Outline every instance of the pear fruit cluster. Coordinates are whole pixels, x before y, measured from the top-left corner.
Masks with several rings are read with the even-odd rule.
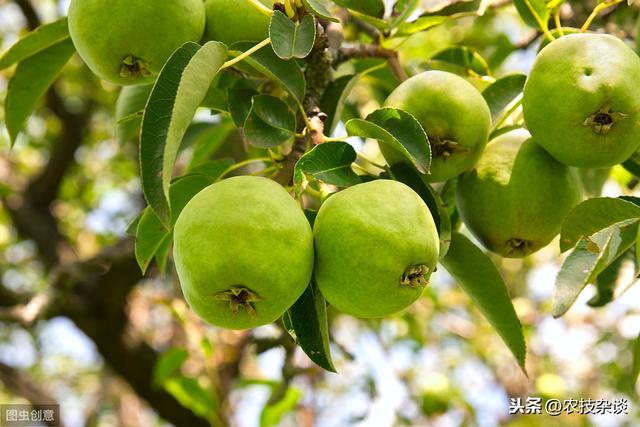
[[[191,199],[179,216],[174,229],[174,259],[184,296],[194,311],[202,318],[211,324],[231,329],[244,329],[271,323],[283,315],[302,294],[311,281],[314,270],[317,283],[329,303],[347,313],[362,317],[379,317],[389,315],[406,308],[420,296],[436,266],[439,248],[439,240],[434,221],[426,205],[414,191],[402,183],[386,180],[379,180],[355,186],[331,196],[318,213],[313,232],[301,208],[282,186],[267,178],[240,176],[214,183]]]
[[[582,183],[576,167],[601,170],[626,161],[640,146],[640,98],[637,94],[637,83],[640,79],[640,58],[622,41],[611,35],[575,33],[567,35],[544,45],[536,59],[524,88],[522,107],[527,130],[521,129],[498,136],[488,143],[491,121],[489,110],[481,94],[463,78],[443,71],[429,71],[418,74],[399,85],[385,101],[385,106],[397,108],[413,115],[422,126],[428,138],[433,159],[430,172],[422,177],[427,183],[458,179],[456,202],[461,218],[469,230],[489,250],[504,257],[525,257],[548,245],[559,232],[568,213],[583,197]],[[390,165],[408,160],[393,149],[381,146],[381,152]]]

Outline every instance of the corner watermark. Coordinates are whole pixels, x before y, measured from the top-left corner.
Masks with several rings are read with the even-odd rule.
[[[519,397],[515,398],[510,398],[509,411],[509,415],[522,414],[546,414],[552,416],[558,416],[564,413],[569,414],[575,413],[585,415],[625,415],[629,413],[629,403],[627,399],[622,398],[611,400],[599,399],[595,400],[591,399],[550,399],[544,400],[539,397],[528,397],[525,399]]]
[[[0,427],[37,427],[45,424],[52,427],[60,426],[60,410],[59,405],[33,405],[11,404],[4,404],[0,406]]]

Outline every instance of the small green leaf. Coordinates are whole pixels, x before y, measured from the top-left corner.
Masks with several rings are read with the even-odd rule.
[[[597,293],[586,303],[592,307],[601,307],[613,301],[615,289],[624,265],[627,260],[634,258],[634,250],[628,250],[615,260],[600,273],[596,276],[595,283]]]
[[[279,58],[275,53],[271,47],[267,46],[254,53],[244,61],[256,70],[270,79],[278,83],[286,89],[301,103],[304,98],[306,85],[303,72],[297,62],[293,60],[285,61]],[[254,46],[252,43],[237,43],[233,45],[231,53],[238,55]]]
[[[339,6],[347,8],[353,11],[359,12],[365,15],[371,16],[377,18],[383,18],[385,11],[385,6],[383,0],[333,0]]]
[[[549,20],[550,14],[549,10],[547,9],[546,0],[514,0],[514,4],[519,15],[527,25],[537,30],[539,29],[539,25],[531,10],[532,8],[538,16],[542,22],[546,22]]]
[[[382,108],[368,115],[366,119],[352,119],[347,122],[346,128],[349,135],[375,139],[401,154],[419,171],[424,174],[429,172],[431,161],[431,150],[426,133],[418,121],[409,113],[393,108]]]
[[[500,78],[485,89],[482,94],[490,108],[492,119],[493,122],[498,118],[499,114],[521,94],[526,78],[526,76],[522,74],[514,74]]]
[[[156,251],[154,258],[159,271],[161,275],[164,275],[166,271],[166,267],[170,250],[172,246],[173,242],[173,235],[169,233],[164,239]]]
[[[311,51],[313,47],[316,35],[316,28],[315,21],[312,15],[306,15],[300,23],[295,23],[289,19],[286,15],[281,12],[276,10],[272,16],[269,31],[272,46],[274,51],[279,58],[286,60],[293,58],[305,58]]]
[[[565,260],[557,277],[552,315],[557,318],[565,314],[574,303],[586,285],[594,281],[598,275],[614,262],[635,243],[638,231],[638,220],[627,221],[616,224],[601,231],[590,237],[586,237],[580,240],[577,246]]]
[[[156,362],[153,372],[153,383],[155,387],[160,387],[169,379],[180,373],[180,370],[183,364],[187,359],[189,355],[188,351],[183,348],[170,348],[170,349],[161,354],[161,355]]]
[[[406,36],[414,34],[442,24],[446,22],[452,18],[445,16],[423,16],[411,22],[405,22],[399,25],[396,32],[395,36]]]
[[[170,235],[170,231],[164,226],[152,209],[148,206],[144,211],[138,225],[136,233],[135,252],[135,256],[142,273],[145,274],[153,258],[158,250],[162,245],[166,237]]]
[[[260,427],[272,427],[280,425],[280,423],[285,415],[293,411],[304,394],[295,386],[282,384],[274,389],[272,396],[280,392],[280,387],[287,387],[283,396],[274,403],[268,402],[261,412],[260,421]]]
[[[198,193],[213,183],[215,178],[213,178],[204,174],[189,174],[176,179],[172,182],[170,190],[170,198],[172,209],[172,216],[171,225],[174,226],[180,214],[188,202]]]
[[[421,0],[397,0],[393,8],[392,19],[389,25],[390,28],[395,28],[399,25],[405,22],[415,11],[420,5]]]
[[[117,138],[120,145],[124,144],[128,141],[135,138],[137,140],[142,120],[143,112],[152,89],[153,85],[134,85],[122,87],[117,100],[116,107]]]
[[[201,386],[196,378],[185,377],[169,378],[163,385],[166,391],[170,394],[184,407],[189,409],[197,415],[203,418],[209,419],[214,416],[218,408],[218,405],[212,393]]]
[[[440,247],[439,254],[441,259],[445,257],[449,250],[452,236],[452,227],[448,210],[441,198],[424,179],[425,178],[407,164],[397,164],[390,167],[390,172],[393,179],[401,182],[412,188],[423,200],[427,205],[432,215],[437,228],[440,241]]]
[[[478,10],[482,1],[483,0],[458,0],[458,1],[438,3],[438,5],[429,9],[420,16],[450,16],[465,13],[474,12]]]
[[[621,164],[623,168],[636,177],[640,177],[640,151],[636,151],[631,157]]]
[[[339,20],[333,17],[328,9],[329,5],[329,1],[325,0],[303,0],[306,9],[311,13],[321,18],[323,18],[333,22],[339,22]]]
[[[561,231],[560,244],[561,251],[564,252],[574,247],[581,238],[591,236],[600,231],[614,224],[627,220],[640,218],[640,207],[629,201],[619,198],[595,198],[584,201],[574,208],[568,215],[565,220]]]
[[[225,46],[218,42],[208,42],[202,47],[195,43],[189,42],[176,50],[161,71],[152,90],[143,118],[140,147],[140,158],[144,196],[162,223],[168,225],[171,218],[171,208],[168,202],[170,185],[174,164],[184,135],[190,124],[197,109],[202,102],[208,89],[227,56]]]
[[[514,308],[506,286],[497,269],[491,261],[489,257],[464,236],[458,232],[454,232],[450,249],[446,257],[442,260],[442,264],[471,298],[473,302],[479,309],[502,338],[517,360],[522,370],[526,372],[525,367],[526,347],[521,325]]]
[[[463,70],[477,74],[490,76],[491,74],[488,63],[486,61],[479,53],[465,46],[458,46],[445,49],[432,57],[432,60],[439,61],[459,67]]]
[[[172,238],[172,229],[167,228],[159,219],[149,205],[144,211],[137,227],[135,249],[135,256],[144,275],[153,258],[159,259],[162,272]],[[171,226],[173,227],[182,210],[191,198],[214,181],[216,177],[210,177],[204,174],[197,174],[194,173],[175,179],[170,186],[170,199],[172,210]]]
[[[18,63],[34,55],[66,40],[70,38],[68,27],[67,18],[65,17],[56,21],[43,25],[28,33],[21,38],[0,56],[0,70],[4,69],[16,63]]]
[[[287,311],[283,314],[282,318],[283,326],[291,338],[295,341],[297,341],[297,337],[292,323],[290,311]]]
[[[239,128],[243,127],[251,109],[253,96],[257,95],[259,93],[253,89],[232,89],[228,91],[228,105],[230,114],[236,126]]]
[[[332,372],[336,372],[331,357],[329,341],[329,332],[326,308],[326,301],[314,281],[312,281],[303,294],[291,308],[289,312],[291,322],[300,346],[310,359],[319,366],[328,371]]]
[[[386,20],[378,18],[365,14],[359,12],[351,9],[350,13],[356,18],[370,25],[381,32],[387,31],[389,26],[388,22]]]
[[[243,127],[245,138],[253,145],[260,148],[272,148],[290,141],[294,140],[296,122],[295,115],[283,101],[278,98],[267,95],[257,95],[252,98],[252,106]]]
[[[296,187],[296,191],[299,195],[303,190],[306,174],[310,175],[315,179],[322,181],[328,184],[344,187],[355,185],[361,182],[359,176],[352,170],[351,165],[356,159],[357,155],[355,149],[347,143],[343,142],[327,142],[316,146],[301,157],[296,164],[294,171],[294,183]]]
[[[16,138],[24,126],[26,121],[33,111],[37,101],[53,83],[75,51],[73,44],[69,38],[46,48],[18,63],[15,72],[8,85],[5,103],[5,122],[10,138],[11,144],[15,143]]]
[[[328,115],[325,121],[325,134],[331,135],[340,121],[341,121],[347,98],[359,79],[361,77],[380,69],[380,65],[378,64],[363,70],[356,74],[342,76],[332,81],[324,92],[320,102],[321,111]]]
[[[341,120],[342,112],[345,106],[346,99],[357,82],[359,75],[344,75],[331,82],[323,94],[320,103],[320,108],[327,116],[325,123],[325,134],[331,135]]]
[[[214,160],[206,161],[190,168],[189,172],[192,174],[196,174],[204,176],[208,178],[211,182],[215,182],[219,178],[221,174],[234,164],[234,160],[231,158],[223,158]]]
[[[189,129],[182,144],[188,146],[190,145],[194,147],[190,163],[187,168],[188,172],[192,172],[201,165],[210,162],[208,159],[212,158],[223,146],[228,141],[230,136],[234,134],[236,128],[232,120],[228,117],[222,116],[220,123],[213,125],[209,123],[201,123],[203,126],[199,131],[194,129],[190,136]],[[190,137],[193,141],[186,141]]]

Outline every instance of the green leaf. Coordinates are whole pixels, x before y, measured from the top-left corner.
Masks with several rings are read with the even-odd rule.
[[[208,176],[204,174],[193,173],[176,179],[172,183],[170,187],[170,198],[172,209],[171,229],[167,228],[160,220],[150,206],[145,209],[139,222],[136,234],[135,253],[139,266],[144,274],[153,258],[159,259],[161,271],[172,240],[172,228],[184,207],[196,194],[214,182],[217,176]],[[219,168],[229,162],[219,163]]]
[[[525,367],[526,347],[521,325],[514,308],[506,286],[497,269],[491,261],[489,257],[464,236],[458,232],[454,232],[450,249],[446,257],[442,260],[442,264],[457,281],[502,338],[517,360],[522,370],[526,372]]]
[[[640,335],[633,343],[632,354],[633,352],[633,357],[631,373],[631,381],[634,386],[638,379],[640,372]]]
[[[228,91],[228,105],[230,114],[236,126],[239,128],[243,127],[245,122],[246,121],[252,106],[252,98],[259,93],[253,89],[233,89]]]
[[[623,168],[636,177],[640,177],[640,151],[636,151],[631,157],[621,164]]]
[[[610,226],[627,220],[640,218],[640,207],[629,201],[624,200],[620,198],[595,198],[584,201],[574,208],[567,216],[562,227],[560,241],[560,250],[564,252],[574,247],[581,238],[591,236],[600,231]]]
[[[296,122],[295,114],[290,110],[286,103],[278,98],[267,95],[257,95],[252,98],[252,106],[243,127],[245,138],[253,145],[259,148],[272,148],[291,141],[294,139]]]
[[[596,291],[598,292],[586,303],[592,307],[601,307],[609,303],[613,300],[616,286],[623,267],[626,261],[635,257],[634,252],[631,248],[630,250],[628,250],[609,265],[600,273],[599,273],[595,279]]]
[[[188,172],[193,172],[193,170],[203,164],[210,162],[209,159],[221,149],[224,144],[237,128],[229,117],[222,116],[220,123],[213,125],[209,123],[200,123],[204,126],[199,129],[194,129],[191,134],[188,130],[183,141],[183,145],[192,145],[194,148],[191,160],[187,168]],[[187,141],[189,137],[193,141]]]
[[[431,162],[431,150],[426,133],[418,121],[411,114],[395,108],[382,108],[368,115],[365,120],[359,119],[349,120],[346,124],[346,129],[349,135],[375,139],[401,154],[421,173],[428,173]]]
[[[526,80],[526,76],[522,74],[514,74],[500,78],[485,89],[482,94],[490,108],[492,119],[495,122],[500,113],[521,94]]]
[[[185,206],[194,196],[214,182],[215,178],[213,178],[204,174],[189,174],[176,179],[172,182],[170,192],[171,197],[170,198],[173,214],[171,224],[174,225]]]
[[[439,253],[440,259],[444,258],[448,252],[450,247],[452,235],[452,226],[448,210],[441,198],[424,179],[425,178],[408,165],[399,163],[394,165],[390,168],[390,172],[393,179],[401,182],[409,186],[421,197],[428,207],[432,215],[437,228],[440,241],[440,248]]]
[[[204,176],[208,178],[211,182],[215,182],[219,178],[221,174],[234,164],[234,160],[231,158],[224,158],[203,162],[189,169],[190,174],[196,174]]]
[[[388,22],[386,20],[367,15],[351,9],[350,13],[356,18],[370,25],[381,32],[387,31],[389,26]]]
[[[218,42],[208,42],[202,47],[195,43],[189,42],[176,50],[161,71],[153,87],[143,118],[140,147],[140,155],[142,182],[145,198],[163,224],[169,225],[171,217],[171,208],[168,203],[169,189],[174,165],[183,137],[207,91],[227,56],[225,46]]]
[[[290,318],[295,334],[302,349],[313,362],[324,369],[331,372],[336,372],[331,357],[329,341],[329,332],[326,308],[326,302],[314,280],[307,288],[303,294],[289,311]]]
[[[152,89],[153,85],[133,85],[123,87],[120,92],[117,100],[116,107],[117,138],[120,145],[124,144],[131,139],[137,138],[142,120],[143,112]]]
[[[631,221],[625,221],[607,228],[589,237],[582,238],[573,252],[565,259],[557,278],[552,315],[557,318],[565,314],[576,300],[586,285],[594,281],[596,277],[632,246],[636,240],[638,229],[638,220]]]
[[[267,46],[254,53],[244,61],[256,70],[270,79],[278,83],[286,89],[300,102],[304,99],[305,91],[305,81],[303,73],[296,61],[292,60],[284,61],[277,56],[271,47]],[[239,54],[253,47],[252,43],[234,43],[232,53]]]
[[[514,0],[514,4],[518,13],[525,23],[531,27],[537,30],[539,29],[539,25],[532,12],[531,7],[540,18],[542,22],[548,22],[550,15],[546,5],[546,0]]]
[[[23,36],[5,52],[0,57],[0,70],[4,69],[14,64],[22,61],[70,38],[69,37],[67,18],[65,17],[55,21],[41,26]]]
[[[137,227],[135,246],[135,256],[142,273],[145,274],[150,264],[157,252],[161,247],[165,239],[170,235],[170,231],[158,218],[149,205],[145,209]]]
[[[292,323],[290,311],[286,311],[283,315],[282,318],[283,326],[287,332],[294,341],[297,341],[297,337]]]
[[[31,114],[37,101],[53,83],[75,51],[73,44],[70,39],[65,39],[21,61],[16,68],[15,72],[8,85],[5,103],[5,122],[10,138],[11,144],[15,143],[16,138],[24,126],[26,121]]]
[[[320,102],[320,108],[327,116],[325,123],[325,134],[331,135],[340,121],[342,116],[342,112],[345,106],[346,99],[357,82],[359,75],[345,75],[331,82],[324,92]]]
[[[355,149],[347,143],[343,142],[327,142],[316,146],[301,157],[295,165],[294,174],[294,182],[296,189],[296,193],[301,194],[304,189],[305,181],[305,175],[309,175],[316,179],[332,185],[342,187],[346,187],[360,183],[361,179],[351,168],[352,163],[356,160],[357,156]]]
[[[337,5],[362,13],[362,14],[378,18],[383,18],[385,10],[384,0],[333,0]]]
[[[161,275],[164,275],[166,271],[166,267],[170,250],[172,246],[173,242],[173,233],[167,235],[158,248],[154,256],[154,259]]]
[[[415,11],[422,1],[419,0],[397,0],[393,8],[392,19],[389,25],[390,28],[395,28],[399,25],[407,20]]]
[[[156,362],[153,372],[153,383],[155,387],[160,387],[169,379],[180,373],[180,369],[189,356],[188,351],[183,348],[170,348],[170,349],[161,354],[161,355]]]
[[[313,47],[316,35],[316,28],[315,21],[312,15],[305,15],[301,22],[295,23],[280,11],[276,10],[272,16],[269,31],[272,46],[274,51],[279,58],[286,60],[293,58],[305,58],[311,51]]]
[[[328,20],[334,22],[339,22],[339,20],[333,17],[328,9],[330,3],[326,0],[303,0],[304,5],[307,10],[314,15]]]
[[[280,423],[285,415],[293,411],[304,394],[297,387],[282,384],[280,387],[285,386],[286,388],[286,393],[274,403],[268,402],[261,412],[260,421],[260,427],[272,427],[280,425]],[[273,398],[275,394],[280,392],[279,386],[275,387],[271,397]]]
[[[444,23],[452,18],[445,16],[423,16],[411,22],[405,22],[399,25],[396,31],[395,35],[400,36],[406,36],[414,34],[428,29]]]
[[[216,413],[218,406],[213,394],[202,387],[196,378],[184,377],[171,378],[164,382],[164,389],[170,394],[183,406],[189,409],[197,415],[208,419]]]
[[[361,77],[380,69],[380,64],[370,67],[356,74],[342,76],[330,83],[324,92],[320,102],[321,111],[328,115],[325,121],[325,134],[331,135],[340,121],[341,121],[347,98],[359,79]]]
[[[438,3],[439,5],[433,8],[429,9],[424,13],[420,16],[450,16],[462,13],[467,13],[476,11],[480,8],[481,0],[460,0],[451,2]]]
[[[444,62],[459,67],[468,72],[470,71],[476,74],[490,76],[491,72],[487,63],[483,57],[477,52],[465,46],[458,46],[445,49],[432,57],[432,60]]]

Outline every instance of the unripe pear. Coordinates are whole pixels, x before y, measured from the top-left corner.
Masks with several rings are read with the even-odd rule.
[[[215,183],[201,191],[185,206],[176,223],[174,233],[174,255],[176,267],[185,298],[196,313],[210,324],[232,329],[245,329],[270,323],[282,316],[302,294],[310,282],[314,261],[313,238],[311,228],[301,208],[283,187],[271,180],[259,177],[243,176],[231,178]]]
[[[329,303],[341,312],[364,318],[383,317],[397,312],[407,307],[420,297],[437,264],[439,251],[439,238],[431,213],[418,194],[404,184],[389,180],[377,180],[348,188],[329,197],[321,207],[314,224],[314,236],[316,248],[315,278],[321,291]]]
[[[569,211],[581,200],[582,194],[581,182],[575,170],[560,163],[534,142],[526,130],[515,130],[497,137],[488,144],[482,157],[476,167],[459,178],[457,190],[457,204],[461,218],[470,231],[491,251],[504,257],[513,258],[525,257],[547,245],[560,231],[563,222]]]

